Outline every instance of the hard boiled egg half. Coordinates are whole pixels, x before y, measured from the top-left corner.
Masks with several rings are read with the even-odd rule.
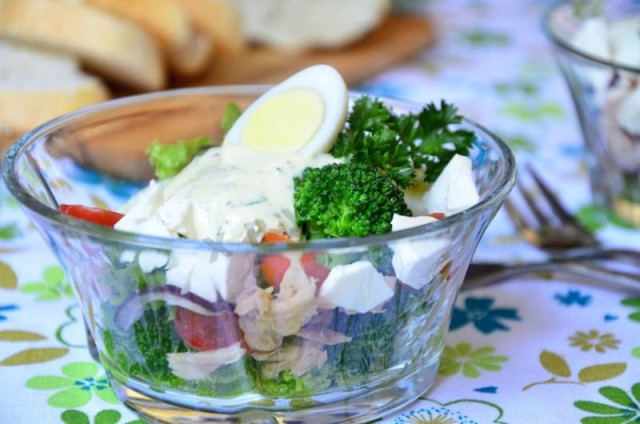
[[[342,77],[334,68],[327,65],[315,65],[297,73],[266,92],[247,108],[234,124],[225,137],[224,143],[237,143],[255,151],[272,152],[297,152],[310,155],[326,152],[331,148],[346,121],[348,106],[348,94],[346,85]]]

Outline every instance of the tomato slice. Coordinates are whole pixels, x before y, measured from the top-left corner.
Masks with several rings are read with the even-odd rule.
[[[242,333],[238,323],[238,317],[231,311],[223,311],[211,316],[202,315],[185,308],[177,307],[174,325],[179,336],[187,345],[194,349],[201,351],[213,350],[227,347],[243,339]]]
[[[261,243],[280,243],[287,242],[291,241],[289,237],[285,234],[281,234],[273,231],[269,231],[267,232],[266,232],[261,241]]]
[[[306,253],[302,255],[301,260],[302,265],[307,276],[317,279],[317,284],[320,285],[327,277],[331,269],[317,262],[315,253]]]
[[[266,283],[273,287],[278,292],[280,284],[282,282],[284,275],[290,266],[291,262],[289,258],[281,255],[271,255],[263,258],[260,263],[261,274]]]
[[[61,204],[60,207],[60,211],[65,214],[72,216],[91,222],[95,224],[109,227],[113,227],[124,215],[113,211],[80,205]]]

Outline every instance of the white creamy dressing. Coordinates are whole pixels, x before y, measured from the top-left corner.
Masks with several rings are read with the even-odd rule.
[[[239,145],[227,144],[220,148],[211,148],[195,159],[175,177],[165,182],[152,184],[132,199],[126,210],[125,216],[115,225],[118,230],[140,232],[143,225],[145,234],[180,236],[192,239],[237,242],[245,241],[258,242],[253,235],[264,229],[281,229],[291,233],[296,231],[293,202],[294,180],[306,167],[319,167],[340,161],[329,154],[306,155],[298,153],[276,153],[256,152]]]

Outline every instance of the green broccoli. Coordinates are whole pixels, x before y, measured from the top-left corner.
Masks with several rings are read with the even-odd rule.
[[[308,168],[303,171],[302,176],[294,178],[294,204],[296,220],[308,238],[364,236],[385,233],[391,231],[391,221],[394,213],[409,216],[411,212],[405,202],[402,190],[394,184],[391,178],[370,165],[351,162],[343,164],[332,164],[319,168]]]
[[[144,312],[143,316],[133,325],[134,335],[139,351],[144,356],[144,369],[148,371],[152,380],[156,380],[166,385],[166,382],[176,378],[171,372],[168,362],[167,354],[177,352],[186,352],[187,348],[176,333],[170,320],[170,311],[164,304],[156,309],[151,308],[147,308]]]
[[[133,376],[145,379],[160,385],[175,387],[182,385],[185,381],[172,374],[168,361],[167,354],[177,352],[187,352],[187,348],[177,334],[170,320],[170,309],[163,304],[147,308],[141,317],[134,324],[131,330],[123,331],[114,326],[113,330],[105,330],[103,336],[106,353],[122,370]]]
[[[328,357],[328,362],[334,369],[334,376],[338,385],[346,385],[358,384],[373,374],[381,372],[391,365],[393,349],[393,339],[401,326],[394,312],[354,314],[353,315],[341,314],[335,316],[331,326],[335,330],[353,338],[349,343],[343,343],[327,347]]]

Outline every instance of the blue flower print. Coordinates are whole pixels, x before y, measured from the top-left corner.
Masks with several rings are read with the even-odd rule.
[[[498,308],[492,309],[491,307],[494,302],[494,298],[478,298],[468,297],[465,301],[465,309],[454,308],[450,328],[452,331],[462,327],[469,323],[473,323],[477,330],[485,334],[489,334],[497,330],[508,331],[509,327],[500,322],[501,319],[508,320],[520,320],[517,310],[512,308]]]
[[[436,406],[436,407],[423,408],[415,409],[401,415],[395,419],[394,424],[427,424],[431,423],[438,424],[478,424],[476,421],[461,413],[453,411],[445,407]]]
[[[568,290],[567,294],[556,294],[555,299],[561,304],[566,306],[570,306],[575,304],[581,307],[585,307],[591,302],[592,298],[590,295],[582,295],[579,290]]]
[[[3,321],[7,319],[2,313],[4,312],[16,310],[18,309],[18,306],[16,305],[0,305],[0,321]]]

